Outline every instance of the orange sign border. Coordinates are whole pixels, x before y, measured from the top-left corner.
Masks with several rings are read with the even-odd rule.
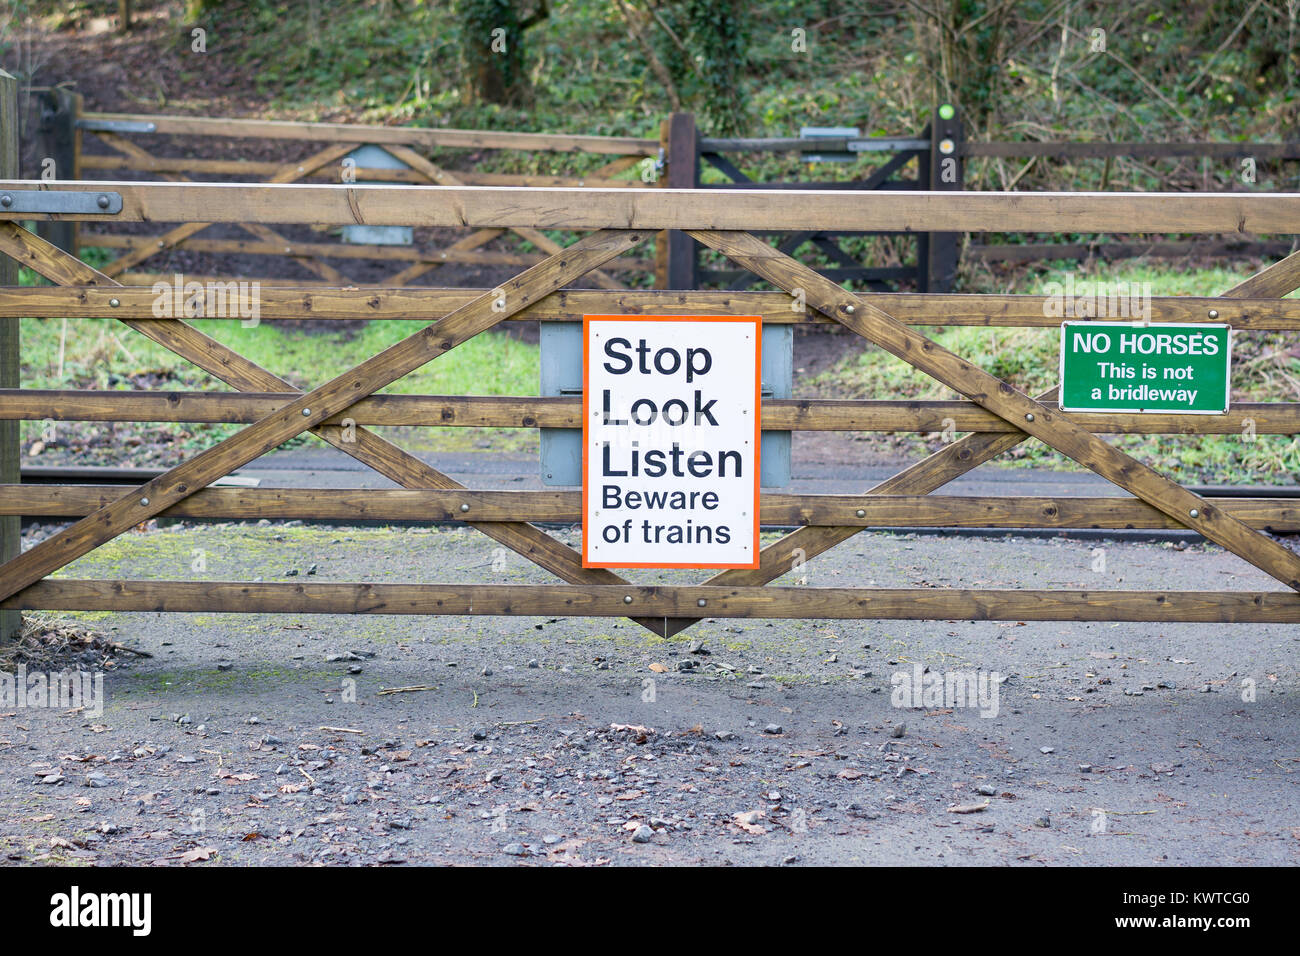
[[[754,570],[760,568],[760,517],[761,441],[762,316],[670,315],[630,315],[592,314],[583,317],[582,530],[582,567],[587,568],[717,569]],[[590,353],[590,332],[592,323],[601,321],[692,322],[713,322],[746,323],[753,324],[755,344],[753,498],[754,527],[752,548],[753,562],[746,564],[727,563],[661,562],[610,563],[590,561],[588,554],[588,509],[589,479],[588,442],[590,414],[589,363]]]

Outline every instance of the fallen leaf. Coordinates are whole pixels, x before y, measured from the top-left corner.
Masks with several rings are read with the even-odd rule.
[[[181,863],[190,863],[209,860],[217,851],[212,847],[201,847],[187,851],[180,856]]]
[[[746,832],[756,835],[766,834],[766,829],[762,826],[757,824],[758,820],[763,818],[765,814],[763,810],[753,810],[733,814],[733,823]]]
[[[610,726],[611,731],[618,732],[629,732],[641,735],[647,735],[655,733],[653,729],[640,725],[628,725],[613,723]]]
[[[948,808],[947,812],[957,814],[970,814],[984,811],[988,809],[991,802],[987,800],[980,804],[975,804],[955,805]]]
[[[259,779],[259,775],[251,772],[235,773],[226,770],[222,770],[217,773],[217,778],[243,782],[247,782]]]

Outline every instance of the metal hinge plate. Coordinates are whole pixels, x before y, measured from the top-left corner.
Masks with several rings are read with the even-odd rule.
[[[0,190],[0,213],[63,214],[116,214],[121,212],[123,205],[122,197],[118,192],[59,190]]]

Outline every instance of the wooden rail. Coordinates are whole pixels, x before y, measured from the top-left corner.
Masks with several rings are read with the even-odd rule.
[[[153,290],[125,287],[24,230],[12,220],[40,217],[0,208],[0,251],[59,284],[58,288],[0,288],[0,316],[72,316],[122,322],[232,386],[233,393],[0,390],[0,418],[228,422],[243,426],[236,434],[133,489],[0,484],[0,513],[78,519],[0,567],[0,608],[293,611],[300,613],[541,614],[625,616],[666,637],[707,616],[1289,622],[1300,618],[1300,556],[1267,534],[1300,531],[1300,501],[1204,495],[1168,480],[1099,437],[1116,433],[1294,434],[1300,431],[1300,405],[1251,402],[1214,416],[1077,414],[1060,411],[1054,390],[1033,397],[947,350],[918,330],[933,325],[1052,327],[1062,321],[1043,296],[854,295],[755,236],[753,230],[822,229],[893,221],[895,228],[980,230],[1029,223],[1044,231],[1087,228],[1188,233],[1240,230],[1300,233],[1300,196],[797,192],[754,190],[577,190],[532,188],[94,182],[52,184],[55,191],[115,191],[123,203],[115,221],[356,223],[455,223],[473,228],[592,230],[495,289],[266,289],[259,304],[263,319],[422,318],[432,324],[305,394],[171,314],[155,316]],[[967,431],[966,435],[860,495],[762,495],[762,521],[797,528],[763,549],[757,569],[719,572],[698,585],[636,585],[610,570],[585,568],[578,553],[536,525],[574,522],[582,507],[576,492],[497,492],[465,488],[368,429],[373,426],[574,428],[580,406],[576,398],[379,395],[377,391],[505,320],[571,320],[588,313],[724,314],[753,312],[774,323],[826,321],[854,332],[964,397],[956,401],[768,401],[761,412],[765,429]],[[459,520],[525,556],[566,583],[512,586],[67,580],[49,575],[140,523],[156,516],[202,519]],[[1275,578],[1278,591],[1149,592],[765,587],[805,561],[870,527],[1190,529]],[[574,290],[571,285],[634,250],[659,229],[679,230],[778,288],[767,293]],[[1127,491],[1119,497],[975,497],[934,495],[944,484],[1035,437]],[[212,482],[308,430],[401,486],[387,491],[213,488]],[[1150,321],[1228,322],[1237,328],[1300,329],[1297,300],[1283,298],[1300,286],[1299,252],[1218,296],[1152,300]],[[8,181],[0,193],[38,184]],[[105,218],[89,211],[60,218]]]
[[[106,113],[86,113],[80,115],[78,125],[82,130],[116,132],[132,124],[153,128],[129,130],[157,135],[204,136],[226,138],[280,139],[323,143],[354,142],[416,146],[428,149],[444,148],[498,149],[649,156],[657,154],[658,141],[646,138],[432,128],[177,116],[170,115]]]
[[[34,390],[0,390],[0,420],[17,420],[221,423],[253,423],[287,403],[294,393],[228,395],[197,392]],[[767,399],[762,408],[762,427],[771,430],[914,432],[963,431],[1016,433],[1020,429],[969,401]],[[436,396],[395,394],[371,396],[352,405],[345,416],[363,425],[520,428],[576,428],[581,426],[581,397]],[[1241,434],[1248,424],[1258,434],[1300,435],[1300,403],[1236,403],[1228,413],[1203,420],[1176,414],[1071,413],[1070,418],[1090,430],[1112,434]],[[335,416],[326,424],[340,424],[343,416]],[[1057,410],[1055,402],[1044,402],[1046,409]]]
[[[903,231],[1050,232],[1053,222],[1081,231],[1131,231],[1138,222],[1145,233],[1199,233],[1286,234],[1297,228],[1300,194],[1138,193],[1025,193],[920,191],[907,193],[858,193],[835,191],[737,190],[642,190],[425,186],[189,183],[183,184],[98,181],[91,183],[43,183],[49,191],[113,192],[121,196],[123,209],[112,218],[119,222],[249,223],[268,222],[337,226],[359,224],[492,228],[664,230],[674,228],[688,206],[702,229],[731,231],[790,230],[853,231],[872,229]],[[88,213],[26,213],[27,219],[98,221],[105,217]],[[22,181],[0,181],[0,189],[22,189]]]

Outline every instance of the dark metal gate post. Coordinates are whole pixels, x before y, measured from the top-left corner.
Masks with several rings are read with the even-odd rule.
[[[666,187],[671,188],[695,188],[698,184],[698,145],[695,119],[692,113],[674,112],[661,125],[661,147],[667,168]],[[670,230],[660,235],[656,286],[660,288],[684,290],[697,289],[697,243],[682,231]]]
[[[962,148],[963,130],[960,115],[954,106],[944,103],[935,109],[930,126],[929,179],[928,189],[938,191],[963,190]],[[959,256],[960,233],[929,233],[926,268],[923,280],[924,292],[947,292],[951,290],[956,276]]]
[[[82,96],[65,89],[55,88],[45,92],[40,99],[40,119],[38,131],[37,169],[32,173],[34,179],[80,180],[79,158],[81,133],[77,126],[77,119],[81,111]],[[37,235],[58,247],[75,255],[77,251],[78,223],[74,221],[45,221],[37,223]]]

